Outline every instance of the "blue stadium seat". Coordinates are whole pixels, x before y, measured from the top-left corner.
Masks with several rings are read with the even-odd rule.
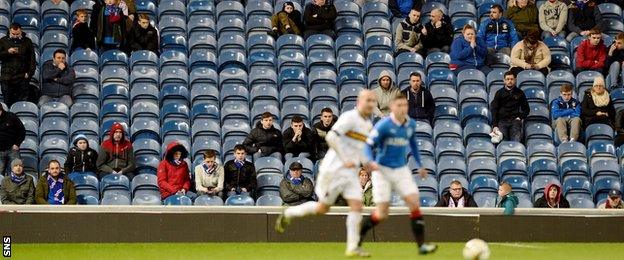
[[[496,207],[496,203],[498,188],[498,182],[495,178],[483,176],[480,176],[473,179],[470,183],[470,190],[476,202],[479,207]]]
[[[284,167],[283,163],[279,159],[272,157],[263,157],[256,159],[254,162],[257,174],[259,175],[265,173],[272,173],[282,175],[282,171]]]
[[[390,22],[387,18],[375,16],[368,16],[363,21],[363,32],[366,37],[378,36],[382,36],[392,38],[392,31],[391,27],[392,27]]]
[[[551,142],[537,141],[533,141],[532,143],[528,143],[527,147],[527,151],[528,163],[530,164],[537,160],[544,159],[555,161],[557,160],[556,152],[556,148]]]
[[[491,134],[491,129],[490,125],[484,123],[478,122],[472,122],[464,126],[463,130],[464,144],[468,144],[472,141],[478,140],[483,141],[490,141],[491,139],[490,132]]]
[[[601,178],[594,181],[592,190],[594,201],[597,204],[607,198],[608,194],[612,189],[621,190],[621,183],[620,178],[614,178],[604,177],[606,178]]]
[[[600,12],[603,19],[611,19],[622,20],[622,11],[621,7],[616,4],[612,3],[602,3],[598,5],[598,8]]]
[[[243,195],[234,195],[229,197],[228,197],[225,202],[226,207],[227,206],[251,206],[255,205],[255,203],[253,199],[249,196]]]
[[[465,178],[466,174],[466,168],[467,170],[466,164],[463,158],[450,158],[442,161],[438,161],[437,168],[436,166],[437,172],[437,176],[441,181],[444,176],[450,176],[454,178]]]
[[[54,15],[60,15],[65,17],[69,17],[70,12],[70,8],[68,3],[63,1],[58,4],[55,4],[51,1],[43,1],[41,4],[40,13],[41,11],[41,16],[45,18],[46,17]]]
[[[594,209],[595,207],[595,205],[591,199],[592,198],[578,197],[572,197],[569,199],[568,200],[571,208],[577,208]]]
[[[188,47],[187,41],[185,36],[177,34],[179,32],[174,32],[166,31],[165,33],[161,34],[160,41],[160,45],[162,53],[163,52],[168,50],[172,50],[177,51],[186,52]]]
[[[14,0],[11,6],[11,13],[14,15],[26,14],[39,16],[40,6],[38,1],[22,0]]]
[[[185,85],[181,84],[180,85],[176,84],[165,84],[167,85],[162,85],[159,100],[160,98],[160,106],[164,106],[170,103],[185,105],[189,106],[189,97],[190,95],[188,89]],[[178,74],[182,74],[185,72],[181,72]],[[167,74],[174,76],[173,72],[172,74]]]
[[[477,85],[484,86],[485,88],[486,82],[486,75],[482,72],[478,70],[474,69],[467,69],[469,70],[464,70],[460,72],[457,76],[457,87],[460,88],[465,85],[471,85],[469,86]]]
[[[487,158],[478,158],[474,159],[469,159],[468,168],[468,176],[471,182],[477,177],[482,176],[488,176],[492,178],[497,178],[497,166],[495,161],[491,159]]]
[[[590,198],[593,202],[592,193],[592,184],[586,177],[577,176],[564,179],[563,186],[564,196],[568,199],[579,196],[586,197]]]
[[[614,137],[614,131],[611,127],[611,126],[604,124],[592,124],[588,126],[587,126],[585,130],[585,138],[588,146],[591,146],[592,143],[596,141],[601,141],[612,142]]]
[[[160,193],[157,181],[157,176],[152,174],[137,174],[133,179],[131,184],[132,196],[134,197],[142,195],[155,195],[160,199]]]
[[[570,47],[568,42],[564,38],[560,37],[547,37],[544,39],[544,43],[548,46],[551,51],[551,53],[557,53],[566,54],[570,53]]]
[[[132,85],[130,92],[130,102],[133,104],[140,102],[147,102],[157,104],[160,96],[159,90],[157,84],[149,83],[137,83]]]
[[[600,141],[600,142],[597,141],[588,146],[587,155],[590,165],[594,164],[596,161],[603,160],[612,160],[616,161],[617,156],[616,155],[616,150],[613,144],[609,142]]]
[[[273,15],[273,7],[270,3],[263,1],[249,1],[245,7],[245,11],[247,19],[247,20],[251,20],[255,17],[269,17]]]
[[[188,2],[186,7],[187,11],[186,10],[187,15],[191,17],[196,16],[203,16],[214,17],[215,8],[214,3],[213,1],[201,0],[194,0]]]
[[[275,50],[275,40],[271,37],[267,35],[257,34],[253,34],[255,35],[250,35],[247,39],[247,45],[246,47],[248,51],[248,55],[258,51],[267,51],[274,52]]]
[[[220,197],[216,196],[213,196],[203,195],[196,198],[194,204],[196,206],[223,206],[224,202],[223,201]]]
[[[248,76],[246,71],[242,69],[226,69],[220,72],[219,73],[219,87],[220,87],[226,84],[238,84],[247,85],[247,80]]]
[[[157,55],[153,52],[146,50],[143,50],[139,51],[133,51],[130,57],[130,64],[133,69],[136,66],[146,66],[157,67],[159,62],[158,55]]]
[[[235,1],[220,1],[216,6],[216,10],[217,18],[221,18],[223,16],[239,16],[243,18],[245,17],[245,8],[241,2]]]
[[[362,33],[362,25],[359,18],[351,17],[342,17],[340,18],[335,20],[335,31],[337,35],[349,35],[355,37],[361,37]],[[338,49],[338,44],[337,47]]]
[[[93,196],[85,195],[84,195],[80,194],[82,195],[77,195],[77,204],[80,205],[99,205],[99,202],[97,198]]]
[[[434,99],[436,107],[437,106],[448,106],[457,107],[458,94],[454,87],[441,85],[441,86],[434,88],[433,88],[429,91]]]
[[[525,139],[527,140],[527,144],[531,143],[532,141],[536,141],[537,143],[546,141],[547,142],[552,142],[553,138],[553,131],[549,124],[541,123],[534,123],[532,124],[528,124],[525,128]]]
[[[416,136],[421,139],[423,139],[432,140],[433,136],[433,130],[430,124],[426,122],[418,122],[416,128]]]
[[[448,16],[452,18],[455,20],[459,18],[476,18],[477,10],[474,4],[475,3],[464,1],[449,1],[448,7],[449,9]]]
[[[434,151],[435,151],[434,148],[433,144],[430,140],[422,139],[417,139],[417,141],[421,157],[422,156],[428,156],[433,157],[435,156]]]
[[[369,16],[377,16],[387,18],[389,18],[390,14],[389,9],[387,4],[382,2],[366,2],[362,8],[362,14],[363,14],[362,18],[365,18]]]
[[[438,182],[435,177],[434,177],[430,175],[425,178],[422,178],[418,175],[413,175],[413,177],[420,190],[421,196],[428,197],[433,197],[437,198],[438,194]]]
[[[305,70],[300,68],[287,68],[281,71],[280,70],[280,74],[278,78],[278,85],[281,89],[282,88],[288,85],[296,85],[305,86],[306,82],[306,77]]]
[[[10,111],[16,114],[19,118],[23,120],[26,119],[31,119],[34,121],[39,122],[39,109],[36,104],[26,101],[20,101],[15,103],[11,106]]]
[[[109,194],[117,194],[122,195],[129,199],[130,197],[130,182],[125,175],[117,174],[108,174],[101,178],[100,187],[101,197],[104,198]]]
[[[214,68],[194,68],[189,76],[189,80],[191,84],[191,88],[199,85],[212,86],[217,87],[218,83],[218,75]],[[219,95],[212,95],[216,97]],[[195,96],[197,95],[192,95]]]
[[[588,164],[585,161],[577,159],[569,159],[563,162],[560,162],[560,179],[565,181],[570,178],[583,177],[581,178],[589,179],[590,175],[589,168]]]
[[[448,120],[459,121],[459,114],[458,110],[456,106],[442,105],[437,105],[435,109],[435,113],[434,120]]]
[[[349,34],[343,35],[339,35],[337,39],[336,38],[335,45],[336,55],[337,57],[341,56],[341,53],[345,51],[357,51],[362,52],[364,43],[363,42],[362,37]]]
[[[360,6],[354,2],[344,0],[346,1],[338,1],[334,2],[335,8],[336,6],[337,13],[339,17],[344,17],[348,16],[356,18],[360,18],[361,16]]]
[[[86,135],[88,139],[93,140],[97,145],[99,138],[99,126],[98,121],[92,119],[82,118],[77,118],[72,121],[70,128],[71,140],[77,135],[80,134]],[[91,147],[97,147],[96,145]]]
[[[345,51],[341,52],[340,56],[337,57],[337,66],[339,71],[342,71],[346,69],[359,69],[363,70],[365,67],[366,60],[363,53],[360,51],[354,51],[348,50],[350,51]]]
[[[431,69],[437,68],[448,69],[450,62],[450,57],[448,53],[439,52],[435,52],[430,54],[425,58],[425,68],[428,72]]]
[[[202,16],[191,16],[188,20],[186,25],[186,29],[188,33],[189,39],[192,39],[198,36],[204,35],[208,37],[212,40],[214,40],[216,35],[217,29],[216,25],[214,20],[208,17]],[[241,30],[237,30],[234,28],[226,28],[236,34],[241,34],[242,32]],[[239,20],[233,21],[235,27],[237,25],[243,25],[243,22]]]
[[[279,196],[273,195],[268,195],[268,194],[259,197],[256,202],[256,206],[281,206],[283,202],[281,198]]]
[[[571,71],[572,69],[571,61],[570,57],[566,54],[558,53],[552,53],[551,56],[551,65],[550,63],[551,70],[562,70]]]
[[[462,108],[467,105],[472,105],[474,104],[479,105],[483,105],[488,106],[487,97],[487,93],[485,87],[485,81],[481,83],[476,84],[472,82],[468,83],[471,85],[465,85],[461,86],[460,91],[460,95],[459,104]],[[457,81],[463,80],[460,77],[467,75],[462,73],[466,71],[461,71]],[[463,81],[466,82],[466,78],[464,76]],[[486,76],[483,76],[484,81]],[[481,71],[478,73],[482,75]]]
[[[259,34],[264,35],[272,31],[272,26],[271,19],[268,17],[252,17],[247,21],[246,28],[246,34],[249,35]]]
[[[449,159],[455,157],[459,157],[463,158],[465,154],[465,149],[462,143],[457,141],[449,140],[440,140],[436,142],[435,150],[436,156],[436,161],[440,161],[444,159]]]
[[[526,148],[522,143],[509,141],[502,141],[497,147],[497,157],[500,162],[510,158],[514,159],[518,159],[524,161],[526,160]]]
[[[188,59],[186,54],[185,53],[173,50],[169,50],[160,54],[159,58],[160,68],[161,66],[161,71],[170,66],[180,68],[184,68],[188,67]]]
[[[157,68],[156,67],[146,66],[134,66],[132,71],[130,75],[130,82],[128,83],[134,87],[135,84],[142,83],[150,83],[155,85],[159,83],[158,81],[159,73]]]
[[[277,190],[277,195],[279,195],[279,189],[280,183],[283,178],[284,177],[280,174],[270,173],[265,173],[257,176],[257,183],[258,191],[262,194],[267,191],[271,191],[276,192]]]
[[[170,206],[189,206],[193,205],[193,204],[192,200],[188,197],[184,195],[172,195],[168,197],[163,201],[163,205]]]
[[[470,161],[481,158],[493,160],[496,160],[496,151],[493,145],[490,140],[476,139],[469,141],[466,146],[466,158]]]
[[[518,159],[506,159],[502,161],[499,161],[498,174],[503,179],[507,177],[508,176],[528,176],[527,166],[526,165],[525,161]]]
[[[622,19],[604,19],[603,17],[603,27],[602,32],[608,35],[613,37],[624,30],[624,23],[620,20]]]
[[[94,176],[89,174],[70,174],[69,177],[74,183],[77,195],[89,196],[93,196],[95,199],[99,199],[99,183],[98,179]]]
[[[48,117],[56,117],[60,118],[69,119],[69,108],[65,104],[58,102],[50,102],[43,104],[40,108],[39,115],[41,120]]]
[[[583,161],[587,162],[586,154],[586,150],[585,146],[581,143],[577,142],[567,142],[559,145],[557,149],[558,159],[560,164],[570,159],[579,159]]]
[[[437,122],[434,126],[433,131],[434,143],[438,143],[439,141],[446,140],[455,140],[459,143],[462,143],[462,130],[461,126],[457,121],[451,120],[445,120]]]
[[[304,42],[305,42],[303,38],[301,36],[290,34],[280,36],[277,40],[276,45],[276,49],[281,55],[281,52],[286,51],[294,51],[305,52]]]
[[[463,17],[459,18],[456,18],[452,20],[452,24],[454,32],[454,35],[460,35],[462,30],[465,25],[470,25],[474,27],[472,28],[478,28],[478,23],[477,25],[476,17]]]
[[[146,194],[137,194],[139,195],[134,196],[132,200],[132,205],[162,205],[160,195]]]
[[[611,178],[620,179],[620,166],[616,160],[599,160],[591,164],[591,177],[594,181],[595,184],[601,179],[607,178]]]
[[[335,71],[336,62],[336,58],[334,56],[334,50],[314,50],[309,53],[306,60],[306,67],[308,71],[319,70],[326,70]]]
[[[222,122],[228,119],[245,119],[249,120],[249,116],[250,112],[249,106],[247,102],[233,101],[227,101],[222,104],[221,109],[221,118]]]
[[[426,81],[427,85],[428,88],[431,89],[438,86],[439,85],[445,85],[454,86],[455,84],[455,75],[450,69],[446,68],[436,68],[434,69],[430,69],[428,72]]]

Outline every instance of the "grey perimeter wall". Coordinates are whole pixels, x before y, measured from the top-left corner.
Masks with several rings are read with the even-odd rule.
[[[294,221],[285,234],[278,234],[272,229],[279,211],[251,213],[208,212],[179,210],[129,212],[117,211],[23,211],[0,208],[0,236],[10,235],[15,243],[144,242],[322,242],[345,241],[345,218],[344,211],[324,216],[318,216]],[[599,215],[577,215],[555,214],[549,215],[529,214],[506,217],[490,212],[486,214],[451,214],[429,213],[425,210],[426,232],[427,240],[440,242],[449,241],[461,242],[478,237],[490,242],[525,242],[530,241],[541,242],[624,242],[624,218],[621,214]],[[406,212],[400,212],[376,228],[369,240],[380,241],[413,241]],[[62,233],[54,232],[61,229]]]

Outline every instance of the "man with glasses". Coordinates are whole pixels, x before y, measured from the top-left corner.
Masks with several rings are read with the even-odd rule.
[[[598,205],[597,209],[624,209],[624,205],[621,198],[621,191],[617,189],[614,189],[609,192],[607,200],[599,205]]]
[[[458,180],[453,180],[449,186],[448,191],[444,192],[435,207],[463,208],[464,207],[478,207],[478,206],[473,198]]]
[[[596,29],[590,30],[588,38],[582,41],[578,47],[576,51],[576,67],[575,72],[577,73],[588,70],[597,71],[602,73],[605,66],[605,62],[607,57],[607,50],[603,40],[600,30]]]

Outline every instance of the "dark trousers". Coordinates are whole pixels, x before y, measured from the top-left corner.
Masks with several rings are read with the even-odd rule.
[[[524,68],[520,67],[513,67],[509,69],[511,70],[510,71],[517,77],[517,76],[520,72],[525,70]],[[549,72],[548,68],[543,68],[536,71],[542,72],[541,73],[545,76],[547,76]]]
[[[4,102],[10,110],[11,105],[19,101],[29,101],[31,92],[30,89],[29,80],[25,79],[22,81],[14,83],[8,82],[2,82],[0,83],[2,91],[4,98]]]
[[[523,132],[523,121],[520,119],[513,119],[509,120],[503,120],[499,121],[498,126],[499,130],[502,132],[504,141],[513,141],[522,142]]]

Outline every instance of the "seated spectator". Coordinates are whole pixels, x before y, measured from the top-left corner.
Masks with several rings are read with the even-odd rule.
[[[159,54],[159,36],[157,30],[150,23],[150,17],[146,14],[138,14],[138,22],[134,24],[129,33],[128,41],[129,51],[130,53],[135,51],[146,50]]]
[[[540,41],[539,40],[539,31],[531,31],[526,34],[523,40],[519,42],[513,47],[511,55],[511,71],[517,76],[518,73],[524,70],[538,70],[545,76],[550,72],[548,67],[551,61],[551,53],[547,45]]]
[[[398,18],[402,18],[407,17],[412,9],[416,10],[420,10],[422,9],[422,5],[424,1],[420,0],[391,0],[387,1],[388,5],[393,17]]]
[[[395,56],[399,56],[397,55],[404,52],[418,53],[422,55],[422,51],[423,47],[421,36],[421,32],[423,28],[419,21],[420,19],[420,11],[418,10],[412,9],[407,17],[397,25],[395,36],[395,48],[396,52]]]
[[[69,174],[74,173],[86,174],[90,174],[97,177],[97,165],[98,153],[93,149],[89,147],[89,143],[85,135],[80,134],[75,137],[73,143],[74,147],[70,148],[67,158],[64,165],[64,171]]]
[[[588,38],[582,41],[580,45],[576,48],[576,66],[575,73],[588,70],[597,71],[602,73],[605,66],[607,56],[607,52],[606,47],[602,39],[602,35],[600,31],[595,29],[592,29],[589,34]]]
[[[489,57],[488,59],[490,64],[496,60],[495,53],[502,53],[510,55],[511,49],[519,40],[519,38],[514,25],[512,21],[503,16],[503,7],[495,3],[490,9],[489,18],[483,19],[478,29],[477,38],[485,39]]]
[[[289,167],[289,172],[285,178],[281,181],[279,189],[281,198],[285,205],[293,206],[302,204],[309,201],[313,201],[314,189],[312,181],[308,178],[302,175],[303,166],[297,162],[293,162]]]
[[[195,184],[198,195],[202,195],[215,196],[222,197],[222,193],[224,184],[224,170],[223,166],[218,164],[216,160],[216,152],[213,150],[208,150],[203,153],[204,160],[201,164],[196,166],[194,171],[195,175]]]
[[[316,34],[324,34],[334,38],[336,37],[334,30],[334,23],[337,16],[337,12],[335,7],[333,3],[329,4],[326,4],[326,0],[313,0],[304,7],[304,18],[306,30],[304,32],[304,39],[306,39],[310,36]]]
[[[410,75],[409,88],[403,91],[403,94],[407,97],[408,101],[408,113],[410,117],[415,120],[427,122],[432,126],[435,113],[435,102],[430,92],[422,86],[422,75],[418,72],[412,72]]]
[[[271,34],[276,40],[280,36],[286,34],[291,34],[302,35],[302,31],[303,27],[301,23],[301,13],[295,9],[294,3],[289,1],[284,3],[281,11],[271,17],[272,29]]]
[[[52,160],[48,162],[47,170],[41,176],[36,187],[35,198],[36,204],[62,205],[67,204],[77,204],[77,198],[74,183],[69,179],[67,175],[62,172],[62,169],[59,161],[56,160]]]
[[[609,193],[606,201],[602,203],[597,206],[598,209],[624,209],[624,204],[622,201],[621,197],[621,193],[618,189],[614,189],[609,192]]]
[[[504,215],[513,215],[514,212],[519,203],[518,199],[512,191],[510,184],[506,182],[502,182],[499,187],[498,193],[499,197],[497,205],[497,207],[502,208],[504,208]]]
[[[96,37],[98,41],[98,45],[101,51],[104,51],[112,49],[120,49],[120,47],[124,46],[126,38],[126,18],[123,13],[123,11],[119,6],[119,0],[104,0],[105,6],[100,8],[99,13],[97,13],[97,17],[91,17],[97,20],[96,25],[97,23]]]
[[[513,72],[509,71],[504,74],[504,82],[505,86],[497,91],[492,101],[491,102],[490,109],[492,116],[492,133],[503,134],[503,140],[521,142],[523,134],[523,120],[530,114],[530,108],[524,92],[516,87],[516,79]]]
[[[0,84],[4,102],[9,109],[15,102],[22,101],[29,101],[37,104],[39,97],[33,87],[29,84],[35,72],[38,65],[35,54],[34,45],[32,41],[26,34],[19,23],[14,23],[9,26],[8,34],[0,39],[0,63],[2,64],[0,72]]]
[[[581,105],[579,101],[573,97],[573,89],[571,85],[566,83],[560,86],[560,95],[561,96],[551,102],[551,117],[553,121],[553,128],[555,128],[561,143],[570,141],[571,142],[578,140],[581,127],[581,121],[580,117],[581,113]]]
[[[479,69],[487,75],[491,69],[485,65],[485,60],[488,51],[484,39],[476,36],[475,28],[468,24],[463,27],[462,36],[456,37],[453,41],[450,54],[451,60],[450,68],[457,74],[463,70],[468,69]]]
[[[325,137],[331,129],[337,120],[337,116],[335,116],[331,108],[325,107],[321,111],[320,121],[314,124],[313,128],[314,134],[314,138],[316,142],[315,146],[316,148],[315,154],[317,159],[323,159],[329,148],[329,147],[325,139]]]
[[[576,37],[580,35],[583,36],[587,36],[592,28],[601,29],[602,17],[597,4],[594,0],[576,0],[571,3],[568,8],[567,29],[569,33],[566,39],[569,43]]]
[[[538,15],[540,28],[543,32],[542,34],[542,38],[559,36],[560,38],[566,38],[565,27],[567,20],[568,8],[566,4],[558,0],[548,0],[540,6]]]
[[[70,53],[79,48],[87,50],[96,50],[95,40],[95,36],[89,27],[88,22],[88,14],[87,10],[83,9],[76,10],[76,21],[72,27],[72,41],[70,51]]]
[[[100,179],[104,176],[110,174],[124,174],[130,181],[134,177],[135,163],[135,159],[132,144],[129,139],[125,137],[125,131],[122,125],[118,123],[116,123],[111,126],[109,133],[109,138],[103,141],[99,150],[97,163]]]
[[[536,208],[570,208],[569,202],[562,195],[561,187],[557,184],[551,183],[545,187],[544,191],[544,195],[535,201],[534,206]]]
[[[29,174],[25,174],[22,159],[14,159],[11,163],[11,173],[3,179],[0,184],[0,204],[8,205],[9,204],[34,204],[35,188],[33,179]]]
[[[539,31],[538,11],[534,1],[530,0],[512,0],[508,2],[507,13],[507,18],[511,20],[514,24],[516,26],[516,30],[520,37],[525,37],[530,30],[534,30]]]
[[[621,87],[624,83],[624,70],[622,69],[624,66],[624,32],[620,32],[617,36],[613,44],[609,47],[607,59],[608,68],[609,68],[608,74],[610,83],[610,89]]]
[[[450,17],[442,12],[442,10],[436,8],[431,11],[430,16],[430,21],[426,23],[421,31],[422,35],[422,40],[424,47],[425,53],[429,54],[433,52],[443,52],[448,53],[450,49],[450,46],[453,40],[454,30]]]
[[[246,195],[254,197],[255,191],[257,184],[255,167],[253,163],[246,161],[246,155],[245,146],[241,145],[236,145],[234,148],[234,156],[235,158],[225,163],[224,168],[224,184],[227,197],[234,195]]]
[[[20,145],[25,139],[25,128],[22,122],[15,113],[9,111],[5,111],[4,107],[0,103],[0,126],[2,126],[0,129],[0,175],[5,175],[6,166],[15,159],[19,159]]]
[[[287,160],[294,157],[302,157],[313,158],[311,153],[315,150],[314,143],[314,137],[312,131],[308,128],[305,125],[302,117],[295,115],[291,120],[291,126],[283,132],[283,142],[284,146],[285,158]]]
[[[282,133],[274,127],[273,123],[274,119],[272,114],[268,112],[264,112],[261,116],[261,121],[257,123],[255,128],[251,130],[249,134],[245,139],[243,143],[249,153],[252,154],[254,159],[269,156],[281,159],[282,155],[281,154],[283,148],[282,139]]]
[[[377,99],[377,107],[375,112],[376,116],[383,117],[388,115],[390,111],[389,107],[392,100],[397,96],[401,94],[400,90],[396,87],[392,79],[391,71],[383,70],[380,74],[378,78],[378,87],[374,88],[373,91],[376,95]]]
[[[137,8],[135,2],[135,0],[120,0],[118,4],[118,5],[122,10],[123,16],[124,14],[126,25],[125,27],[129,33],[134,23],[135,18],[137,15]]]
[[[467,189],[462,186],[461,182],[455,180],[451,182],[447,191],[443,193],[435,207],[461,208],[468,207],[479,207],[473,198],[469,193]]]
[[[362,202],[364,206],[375,206],[374,201],[373,203],[372,184],[370,175],[364,168],[360,168],[359,175],[360,185],[362,189],[363,193],[363,200]]]
[[[57,101],[63,103],[69,107],[73,104],[72,95],[72,90],[76,77],[74,69],[70,67],[67,61],[66,52],[62,49],[57,49],[53,55],[53,59],[45,62],[42,67],[42,85],[41,89],[42,95],[39,101],[39,106],[51,101]]]
[[[585,127],[595,123],[611,125],[612,127],[615,117],[615,109],[610,97],[609,93],[605,88],[605,84],[604,80],[600,75],[594,79],[594,82],[592,88],[585,91],[583,100],[581,104],[582,121]]]
[[[191,188],[191,182],[190,178],[189,167],[185,160],[188,156],[188,151],[184,146],[176,141],[173,141],[167,145],[166,151],[164,153],[163,159],[160,163],[157,171],[158,183],[161,195],[161,199],[165,200],[168,197],[174,195],[183,195],[195,200],[196,195],[188,190]]]

